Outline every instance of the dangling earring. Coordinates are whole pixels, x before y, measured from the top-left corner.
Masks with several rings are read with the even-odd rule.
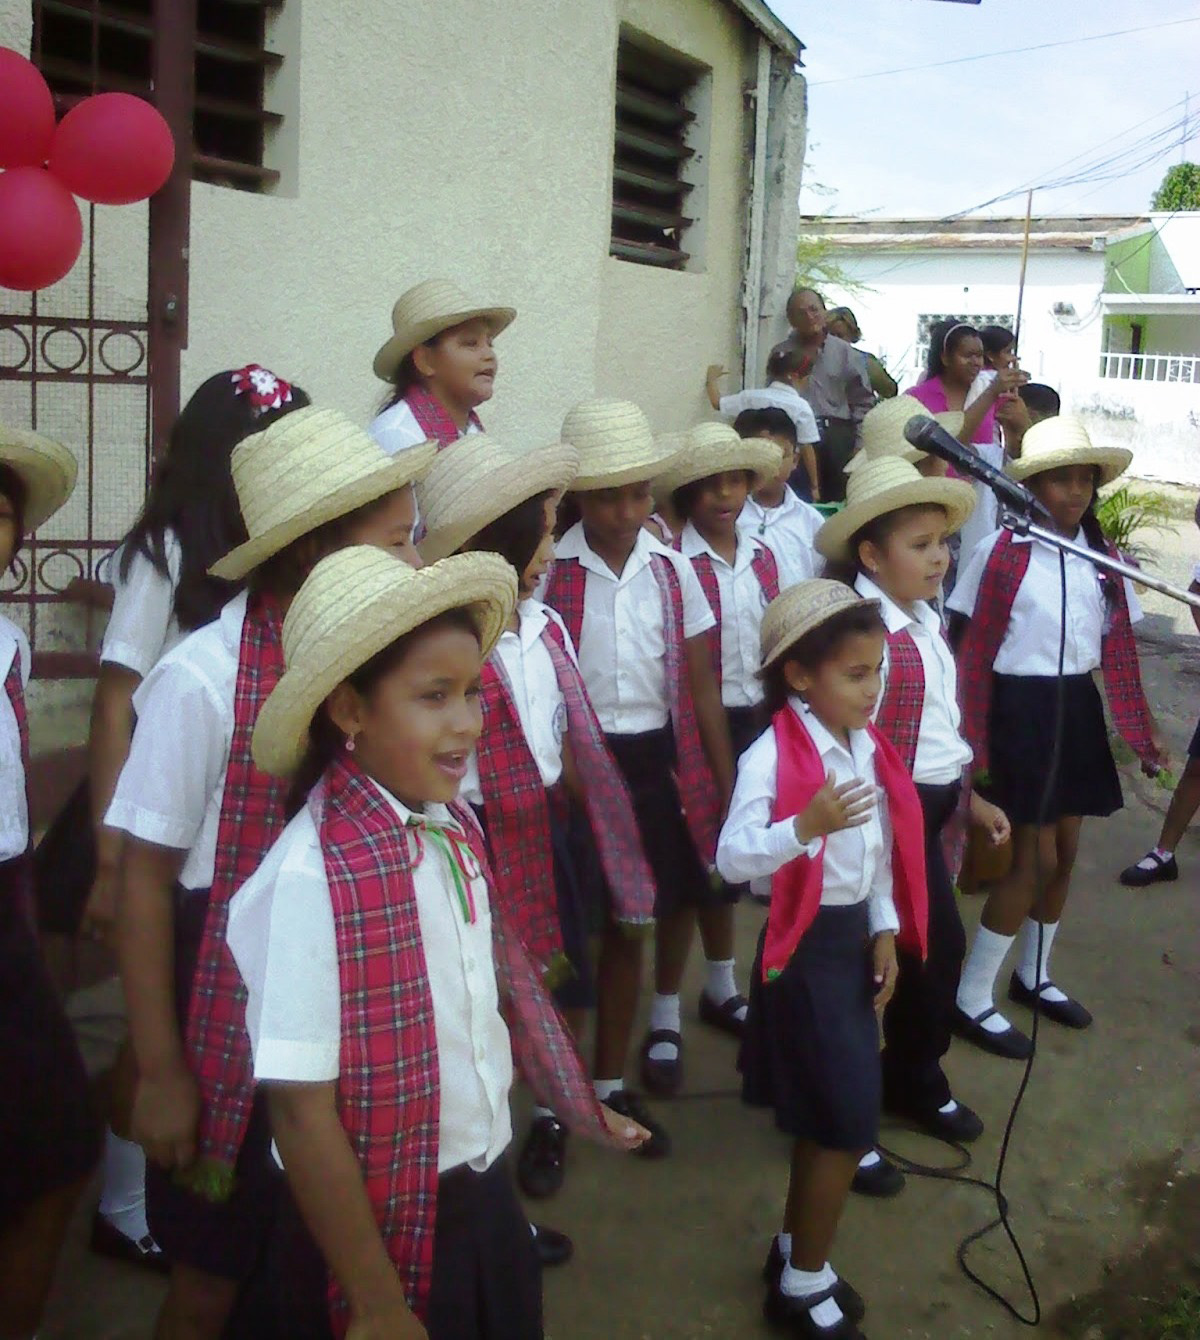
[[[345,751],[352,754],[356,748],[355,737],[352,735],[348,735],[345,741]]]

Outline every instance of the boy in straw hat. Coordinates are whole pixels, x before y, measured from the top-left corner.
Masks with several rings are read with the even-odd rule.
[[[684,523],[674,547],[690,560],[716,621],[705,636],[726,717],[735,761],[758,733],[758,709],[763,694],[757,677],[759,634],[763,611],[779,591],[779,572],[771,549],[737,528],[737,521],[751,489],[779,474],[779,449],[771,439],[741,439],[729,425],[704,422],[686,435],[683,451],[655,483],[656,495],[670,498],[673,511]],[[688,913],[699,925],[707,965],[706,984],[699,997],[700,1020],[740,1039],[747,1005],[735,982],[734,907],[742,890],[725,885],[723,895]],[[678,1092],[682,1078],[680,987],[686,962],[686,951],[659,956],[650,1031],[642,1048],[642,1076],[651,1093],[669,1096]],[[680,920],[670,931],[691,940],[692,926]]]
[[[654,878],[645,860],[628,790],[609,752],[577,665],[574,647],[558,614],[533,596],[553,557],[552,533],[558,499],[579,468],[579,452],[564,444],[520,452],[485,439],[455,444],[439,455],[417,492],[428,529],[420,550],[431,561],[461,550],[497,553],[517,571],[519,602],[482,672],[483,729],[460,793],[482,817],[495,874],[497,898],[556,997],[578,1039],[595,998],[588,944],[592,921],[584,890],[594,847],[612,895],[614,919],[631,935],[653,924]],[[545,1198],[562,1187],[568,1130],[551,1109],[538,1106],[518,1162],[518,1179],[527,1195]],[[538,1233],[539,1252],[549,1237]]]
[[[572,1042],[494,889],[480,830],[468,807],[455,801],[482,724],[478,690],[483,663],[513,613],[518,583],[510,564],[490,553],[459,554],[416,572],[377,548],[352,547],[319,562],[295,599],[282,629],[286,671],[262,707],[251,744],[257,765],[272,775],[293,777],[293,818],[231,903],[227,941],[246,986],[255,1078],[268,1096],[278,1149],[295,1204],[312,1238],[286,1232],[277,1308],[280,1335],[491,1339],[541,1336],[541,1285],[532,1244],[505,1165],[511,1133],[509,1098],[515,1059],[542,1101],[555,1103],[576,1128],[605,1143],[631,1149],[647,1132],[598,1106]]]
[[[877,1139],[881,1081],[876,1012],[885,1007],[897,980],[896,946],[923,957],[926,931],[926,882],[919,799],[902,759],[870,721],[879,691],[885,629],[877,606],[838,582],[817,578],[790,588],[769,605],[762,624],[761,670],[771,727],[746,750],[718,847],[717,868],[730,881],[770,878],[772,898],[751,981],[749,1008],[740,1058],[744,1102],[773,1108],[777,1125],[794,1140],[791,1173],[781,1233],[774,1235],[764,1268],[767,1318],[801,1336],[856,1340],[864,1301],[829,1265],[833,1241],[859,1159]]]
[[[430,279],[408,289],[395,303],[392,314],[393,335],[376,351],[374,373],[391,387],[382,410],[369,427],[372,435],[388,454],[432,440],[444,448],[461,436],[483,431],[476,409],[492,397],[498,364],[492,341],[516,318],[515,309],[481,304],[471,299],[450,280]]]
[[[25,692],[30,670],[30,648],[25,634],[9,619],[0,615],[0,828],[0,1049],[4,1065],[0,1120],[4,1151],[0,1166],[0,1328],[6,1336],[26,1337],[36,1332],[72,1208],[99,1153],[86,1073],[71,1029],[43,961],[33,925],[28,789],[29,737]],[[64,447],[37,434],[0,426],[0,572],[12,569],[26,535],[46,522],[71,496],[77,473],[76,459]]]
[[[1062,569],[1058,551],[1046,543],[1001,530],[979,546],[949,600],[949,610],[969,619],[959,655],[964,696],[963,731],[973,749],[975,772],[987,771],[993,793],[1013,823],[1013,861],[1010,873],[991,889],[958,991],[956,1025],[965,1037],[994,1054],[1020,1059],[1029,1056],[1031,1043],[994,1005],[995,980],[1019,930],[1024,938],[1009,986],[1010,1000],[1036,1005],[1043,1017],[1072,1028],[1087,1028],[1093,1016],[1054,984],[1049,974],[1050,953],[1067,898],[1084,815],[1108,816],[1123,804],[1094,671],[1101,667],[1112,721],[1152,776],[1166,759],[1142,686],[1132,623],[1141,613],[1129,583],[1103,574],[1084,559],[1067,554]],[[1118,477],[1130,464],[1129,450],[1094,446],[1079,418],[1065,415],[1038,423],[1025,435],[1022,456],[1007,468],[1045,504],[1060,534],[1102,552],[1115,553],[1102,534],[1094,510],[1096,489]],[[1056,768],[1047,773],[1056,740],[1060,740]]]
[[[917,786],[923,818],[928,900],[928,954],[924,961],[901,950],[897,990],[884,1015],[883,1106],[939,1138],[966,1143],[980,1136],[983,1125],[975,1113],[955,1100],[940,1063],[950,1044],[955,1000],[966,944],[952,877],[943,848],[951,821],[965,802],[963,779],[972,754],[961,733],[955,663],[933,604],[949,565],[949,537],[963,525],[974,504],[973,488],[965,481],[923,476],[900,456],[884,456],[868,462],[850,476],[846,507],[824,524],[816,543],[830,562],[850,571],[858,595],[878,602],[887,632],[876,726],[897,750]],[[853,1188],[865,1194],[891,1195],[903,1187],[903,1175],[874,1149],[861,1162]],[[997,844],[1008,839],[1008,825],[1003,813],[974,793],[969,796],[973,817]]]
[[[562,437],[580,451],[580,471],[569,488],[582,517],[560,539],[544,599],[559,612],[578,651],[580,670],[610,748],[630,788],[641,837],[656,883],[656,980],[676,982],[688,950],[696,909],[724,899],[710,877],[718,823],[733,780],[730,742],[706,635],[716,622],[689,560],[655,540],[644,527],[653,505],[651,482],[671,466],[678,444],[656,442],[640,409],[626,402],[596,400],[577,405],[566,417]],[[656,1157],[669,1152],[669,1138],[623,1085],[641,976],[641,941],[623,933],[611,913],[606,922],[600,960],[595,1080],[598,1096],[619,1111],[630,1112],[653,1133],[643,1152]],[[663,1013],[650,1027],[678,1034],[677,1014],[669,1019]]]
[[[156,665],[134,696],[138,725],[105,822],[128,835],[117,939],[139,1077],[133,1127],[154,1165],[147,1172],[147,1207],[151,1231],[174,1265],[157,1333],[165,1338],[219,1336],[242,1282],[256,1264],[270,1216],[272,1178],[265,1113],[255,1105],[244,1025],[244,996],[223,940],[229,898],[284,826],[283,790],[251,762],[250,735],[258,709],[283,672],[281,626],[287,607],[315,561],[348,543],[375,543],[418,564],[412,545],[413,483],[433,459],[433,446],[388,458],[362,430],[335,411],[308,407],[291,413],[239,443],[232,456],[232,471],[248,539],[212,566],[212,575],[248,584],[213,623],[191,634]]]

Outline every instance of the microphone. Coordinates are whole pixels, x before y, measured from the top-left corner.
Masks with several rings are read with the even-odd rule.
[[[985,484],[1005,506],[1025,515],[1035,514],[1048,519],[1050,514],[1033,493],[1022,484],[989,463],[980,455],[953,437],[928,415],[916,414],[908,420],[903,432],[905,439],[914,447],[947,462],[962,474]]]

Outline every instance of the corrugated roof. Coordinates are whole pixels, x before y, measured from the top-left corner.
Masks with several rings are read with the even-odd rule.
[[[825,237],[846,248],[946,250],[1005,250],[1021,246],[1025,225],[1024,217],[978,217],[954,219],[802,216],[800,233]],[[1095,215],[1091,216],[1041,216],[1030,220],[1030,244],[1033,249],[1092,249],[1112,234],[1144,226],[1148,220],[1140,216]]]

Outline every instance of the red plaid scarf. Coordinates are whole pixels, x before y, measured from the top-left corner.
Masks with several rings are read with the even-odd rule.
[[[432,1271],[437,1194],[439,1083],[436,1035],[412,874],[423,853],[420,822],[407,829],[350,755],[337,757],[308,801],[320,835],[335,923],[341,991],[341,1046],[337,1097],[339,1116],[359,1160],[368,1197],[410,1306],[419,1317],[425,1316]],[[572,1038],[543,989],[538,972],[517,937],[506,930],[504,908],[492,904],[493,946],[498,986],[510,1032],[515,1061],[540,1102],[550,1105],[571,1128],[604,1143],[609,1141],[602,1115]],[[481,831],[465,805],[450,808],[465,832],[467,843],[490,888],[492,884]],[[346,1301],[336,1280],[331,1280],[331,1308],[336,1332],[343,1335],[350,1321]],[[379,1011],[380,999],[393,1003]]]
[[[437,441],[440,450],[450,446],[463,435],[442,402],[422,385],[416,385],[405,393],[404,398],[427,440]],[[473,409],[469,415],[468,424],[478,431],[482,431],[482,424]]]
[[[285,825],[286,785],[253,766],[250,739],[259,710],[285,670],[281,639],[282,616],[276,604],[261,595],[251,595],[242,627],[234,701],[233,730],[218,828],[215,869],[191,993],[186,1040],[201,1093],[199,1159],[190,1179],[198,1193],[217,1199],[227,1196],[252,1104],[254,1088],[251,1052],[245,1025],[246,991],[226,941],[229,899],[253,873]]]
[[[547,970],[546,981],[550,986],[554,970],[565,963],[555,890],[549,814],[545,789],[524,735],[501,662],[494,656],[483,668],[484,729],[476,752],[488,825],[488,843],[499,896],[528,953]],[[608,886],[612,892],[616,921],[629,925],[645,925],[653,922],[654,882],[641,846],[628,789],[610,754],[561,628],[551,617],[540,635],[550,656],[566,709],[568,731],[590,824]]]
[[[661,595],[667,696],[676,745],[676,779],[689,832],[703,862],[710,867],[713,863],[719,826],[719,807],[716,784],[703,749],[691,694],[687,691],[682,592],[679,577],[670,559],[660,553],[651,554],[651,567]],[[581,646],[587,573],[577,559],[569,558],[554,561],[545,595],[546,602],[558,610],[576,647]]]
[[[1033,542],[1015,543],[1011,531],[1000,535],[988,560],[959,655],[963,704],[963,733],[973,751],[976,774],[988,768],[988,734],[993,665],[1008,626],[1014,602],[1029,565]],[[1139,662],[1123,580],[1114,577],[1110,627],[1102,638],[1102,670],[1110,712],[1117,730],[1143,761],[1158,762],[1152,738],[1151,717],[1142,686]],[[1109,544],[1107,551],[1115,558],[1118,552]]]
[[[897,750],[909,772],[914,770],[920,725],[924,707],[925,679],[923,663],[914,639],[905,628],[887,635],[888,671],[884,692],[878,706],[875,723],[879,730]]]
[[[23,788],[26,796],[27,823],[31,826],[28,793],[30,766],[30,745],[27,712],[19,641],[14,637],[14,644],[12,661],[5,677],[4,688],[11,705],[17,725]],[[32,881],[32,872],[28,858],[31,844],[28,840],[19,882],[20,896],[24,911],[32,923],[36,918]]]
[[[712,557],[707,552],[690,556],[693,567],[716,620],[714,628],[708,634],[711,661],[718,686],[722,683],[722,658],[721,654],[722,612],[718,577]],[[776,560],[770,548],[739,535],[738,543],[751,543],[753,549],[752,566],[767,604],[779,595],[779,580]],[[673,547],[682,553],[682,535],[675,539]]]

